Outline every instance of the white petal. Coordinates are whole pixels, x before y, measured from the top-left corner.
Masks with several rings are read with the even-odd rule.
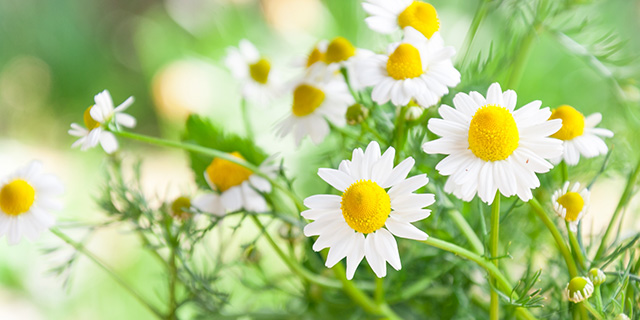
[[[420,230],[416,227],[409,223],[401,221],[397,219],[390,215],[385,224],[387,228],[393,235],[404,238],[418,240],[422,241],[428,238],[427,234]]]
[[[102,147],[107,154],[110,154],[114,152],[118,149],[118,143],[113,133],[106,131],[104,131],[100,136],[100,143]]]
[[[360,263],[364,257],[365,254],[364,249],[365,238],[363,234],[354,232],[352,238],[353,246],[351,250],[347,255],[347,265],[346,276],[348,280],[352,279],[357,268]]]
[[[308,197],[304,200],[304,205],[312,209],[339,209],[340,207],[341,197],[336,195],[331,195],[321,194],[319,195],[315,195]]]
[[[344,192],[349,186],[356,181],[351,177],[342,171],[334,169],[326,168],[318,168],[318,175],[325,181],[338,190]]]
[[[386,277],[386,264],[384,258],[380,255],[376,249],[376,242],[374,239],[378,235],[375,233],[371,233],[366,236],[364,243],[364,250],[365,256],[369,264],[374,272],[378,278]]]
[[[389,175],[385,182],[380,186],[383,188],[388,188],[404,180],[415,163],[415,160],[411,157],[409,157],[396,166]]]
[[[382,228],[374,232],[378,235],[373,239],[375,243],[376,249],[383,257],[394,269],[399,270],[401,269],[401,262],[396,241],[393,235],[383,228]]]

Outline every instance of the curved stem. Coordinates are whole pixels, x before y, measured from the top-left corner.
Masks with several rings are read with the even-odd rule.
[[[247,137],[249,139],[252,141],[254,140],[254,133],[251,124],[247,107],[247,103],[246,99],[242,98],[241,105],[241,111]]]
[[[575,233],[570,230],[568,221],[567,223],[566,221],[567,232],[569,237],[569,241],[573,251],[575,257],[577,261],[576,261],[581,270],[586,271],[587,267],[585,258],[582,250],[580,246],[577,238]]]
[[[458,210],[449,210],[449,215],[453,221],[459,229],[465,236],[470,243],[472,248],[474,252],[478,254],[482,254],[484,250],[484,247],[482,242],[467,221]]]
[[[496,193],[491,209],[491,226],[490,249],[490,256],[494,265],[497,267],[498,265],[499,237],[500,209],[500,192],[496,192]],[[498,293],[492,288],[490,298],[490,320],[499,320],[499,300]],[[497,289],[497,284],[491,275],[488,281],[491,281]]]
[[[232,156],[228,153],[214,149],[203,147],[195,144],[172,141],[148,136],[122,131],[113,131],[114,134],[122,137],[147,143],[167,147],[176,148],[226,160],[233,163],[240,165],[252,171],[256,174],[269,181],[273,185],[285,193],[294,203],[299,211],[305,210],[305,208],[301,200],[288,188],[266,174],[260,171],[258,167],[242,159]]]
[[[551,220],[536,198],[532,198],[529,202],[534,212],[540,219],[550,231],[553,237],[556,242],[557,246],[564,258],[569,272],[570,278],[576,277],[578,274],[577,268],[574,260],[562,236],[558,230],[555,225]]]
[[[54,226],[50,230],[53,234],[71,246],[77,251],[83,254],[108,274],[130,294],[151,312],[160,319],[165,319],[165,315],[164,315],[147,301],[124,280],[109,267],[83,245],[75,241]]]
[[[594,316],[594,318],[599,319],[597,320],[602,320],[604,319],[603,315],[594,308],[589,302],[585,300],[586,301],[581,302],[580,304]]]

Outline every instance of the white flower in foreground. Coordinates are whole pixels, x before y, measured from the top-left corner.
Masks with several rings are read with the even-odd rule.
[[[580,184],[576,182],[569,191],[570,182],[566,182],[561,190],[556,190],[552,196],[552,201],[555,212],[566,221],[569,222],[570,230],[577,233],[577,225],[586,213],[588,207],[590,194],[589,190],[587,188],[580,190]]]
[[[395,236],[418,240],[426,240],[428,235],[411,224],[430,216],[430,210],[422,208],[435,203],[434,194],[418,194],[412,193],[429,182],[425,174],[406,178],[415,161],[410,156],[394,168],[393,163],[396,149],[389,147],[382,156],[378,142],[371,142],[364,152],[359,147],[353,151],[352,160],[342,160],[338,170],[322,168],[318,171],[319,176],[343,194],[341,195],[314,195],[305,199],[304,204],[311,209],[300,213],[305,219],[316,220],[304,227],[304,235],[309,236],[319,236],[313,246],[313,250],[318,251],[330,247],[325,266],[331,267],[347,256],[347,278],[352,279],[358,265],[365,256],[377,277],[384,277],[386,273],[386,261],[397,270],[401,270],[401,263]]]
[[[356,64],[365,59],[374,55],[372,51],[366,49],[356,48],[350,41],[343,37],[336,37],[331,42],[325,41],[321,41],[316,45],[308,56],[306,62],[306,66],[311,77],[319,77],[321,81],[329,79],[339,73],[341,68],[346,68],[350,83],[353,89],[358,90],[364,88],[356,75]]]
[[[431,38],[434,33],[438,31],[440,26],[436,10],[431,4],[422,1],[406,0],[365,0],[362,4],[364,10],[371,16],[364,19],[370,29],[383,34],[389,34],[406,27],[412,27],[419,31],[427,38]]]
[[[394,43],[389,46],[387,55],[375,55],[359,63],[356,67],[358,81],[365,86],[374,86],[371,95],[372,99],[381,105],[390,101],[397,106],[405,106],[413,99],[421,106],[428,107],[437,103],[441,97],[449,92],[449,87],[455,87],[460,81],[460,74],[452,64],[451,58],[455,53],[455,49],[449,46],[445,46],[438,32],[429,39],[411,27],[406,27],[404,31],[405,35],[402,42]]]
[[[540,109],[541,101],[533,101],[515,111],[517,96],[513,90],[508,90],[503,93],[498,82],[489,87],[486,100],[479,92],[459,93],[453,98],[454,108],[443,104],[438,110],[443,119],[430,119],[428,129],[442,138],[423,144],[423,150],[428,153],[448,154],[436,167],[440,174],[449,176],[444,190],[465,201],[470,201],[476,193],[485,202],[491,205],[497,191],[506,196],[518,195],[523,201],[529,201],[532,197],[531,189],[537,188],[540,183],[535,173],[543,173],[549,171],[553,166],[546,160],[558,156],[562,151],[561,141],[548,137],[560,129],[561,120],[548,120],[552,112],[547,108]]]
[[[609,130],[600,128],[595,128],[600,122],[603,116],[599,113],[594,113],[585,118],[582,114],[572,107],[567,105],[563,105],[552,111],[550,119],[562,119],[562,128],[557,132],[550,137],[552,137],[563,141],[563,152],[561,156],[551,159],[552,163],[556,164],[563,160],[569,165],[577,165],[581,155],[586,158],[591,158],[600,155],[606,154],[608,150],[607,146],[600,137],[613,137],[614,133]]]
[[[594,286],[589,278],[583,277],[574,277],[567,285],[565,289],[565,294],[569,301],[576,303],[581,302],[589,298],[592,294],[594,290]]]
[[[42,163],[33,160],[31,163],[3,179],[0,183],[0,237],[6,234],[9,245],[17,244],[23,236],[33,240],[43,231],[53,226],[55,220],[48,212],[61,209],[61,204],[57,197],[63,193],[63,185],[56,176],[42,173]]]
[[[212,213],[221,216],[230,211],[236,211],[242,209],[254,212],[263,212],[267,210],[267,204],[264,198],[259,192],[268,193],[271,191],[271,184],[265,179],[247,168],[227,160],[219,158],[214,158],[204,173],[204,177],[211,189],[218,191],[221,194],[213,193],[209,193],[200,196],[193,201],[193,206],[202,211]],[[277,170],[276,166],[270,165],[271,160],[268,157],[259,167],[259,171],[271,176]],[[232,152],[229,154],[244,161],[244,157],[238,152]]]
[[[75,123],[71,123],[71,128],[68,132],[71,136],[81,137],[77,141],[72,144],[72,148],[80,146],[83,151],[95,147],[99,143],[108,154],[115,152],[118,148],[118,143],[114,135],[106,129],[111,121],[117,126],[122,126],[130,128],[136,126],[136,119],[130,115],[122,112],[128,108],[134,101],[133,96],[127,99],[117,107],[115,109],[112,99],[108,90],[104,90],[94,97],[95,104],[86,109],[83,116],[85,128]]]
[[[271,63],[264,57],[259,52],[256,48],[250,41],[244,39],[240,41],[238,48],[232,47],[227,49],[227,55],[225,59],[225,64],[230,70],[233,76],[241,82],[241,86],[242,94],[244,98],[264,107],[274,99],[277,95],[278,87],[276,83],[277,77],[271,69]]]
[[[300,146],[300,143],[305,136],[309,135],[313,143],[318,144],[329,134],[330,128],[327,120],[340,128],[346,124],[345,114],[348,107],[356,102],[351,95],[345,82],[338,78],[335,78],[329,82],[316,81],[312,79],[303,79],[295,88],[293,92],[293,100],[291,114],[279,123],[277,130],[280,137],[284,137],[292,131],[294,136],[296,145]]]

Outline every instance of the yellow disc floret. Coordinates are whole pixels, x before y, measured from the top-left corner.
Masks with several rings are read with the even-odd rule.
[[[477,110],[470,123],[468,139],[469,147],[473,154],[479,158],[486,161],[496,161],[503,160],[509,157],[518,146],[519,142],[519,133],[514,119],[510,111],[505,108],[495,105],[485,105]]]
[[[324,56],[324,60],[327,64],[345,61],[355,55],[356,48],[346,39],[343,37],[337,37],[331,41]]]
[[[412,45],[407,43],[403,43],[398,46],[393,53],[389,56],[386,67],[388,74],[393,78],[397,80],[401,80],[418,77],[423,74],[422,64],[420,56],[419,50]]]
[[[20,179],[17,179],[5,185],[0,191],[0,207],[5,214],[17,216],[26,212],[30,209],[34,202],[35,198],[35,190],[31,185],[24,180]]]
[[[562,140],[571,140],[583,134],[585,122],[585,118],[582,114],[572,107],[567,105],[562,105],[553,111],[549,119],[562,119],[562,126],[560,130],[551,136],[551,137]]]
[[[404,11],[399,14],[398,19],[398,23],[401,28],[404,28],[409,26],[414,28],[423,34],[425,37],[430,38],[435,32],[439,30],[439,21],[436,10],[431,4],[419,1],[413,1],[413,3],[407,7]]]
[[[565,220],[568,221],[577,221],[578,217],[584,206],[584,200],[580,194],[575,192],[568,192],[557,199],[557,202],[564,207],[566,211]]]
[[[180,196],[173,201],[170,208],[170,213],[172,217],[180,219],[185,220],[191,217],[191,213],[188,211],[191,206],[191,201],[189,197],[184,196]]]
[[[307,60],[306,66],[307,68],[316,63],[317,62],[322,61],[324,58],[324,54],[319,50],[317,46],[311,51],[311,52],[308,57]]]
[[[356,231],[365,234],[371,233],[383,227],[391,211],[390,198],[386,191],[376,183],[369,180],[359,180],[348,187],[342,195],[341,208],[345,220],[350,227]]]
[[[92,130],[99,127],[100,123],[93,119],[91,115],[90,114],[90,110],[91,110],[93,106],[89,106],[85,111],[83,115],[83,118],[85,126],[88,130]]]
[[[210,181],[219,191],[223,192],[235,186],[239,185],[250,177],[252,173],[252,171],[242,166],[227,160],[219,158],[214,158],[210,165],[206,169],[206,173]],[[236,152],[233,152],[229,154],[240,159],[244,159],[240,153]]]
[[[325,98],[325,95],[323,91],[313,86],[306,84],[301,84],[294,90],[292,111],[295,116],[300,117],[306,116],[312,113],[321,105]]]
[[[270,70],[271,67],[269,61],[263,58],[262,58],[255,63],[250,65],[249,69],[252,79],[259,83],[263,84],[267,83]]]

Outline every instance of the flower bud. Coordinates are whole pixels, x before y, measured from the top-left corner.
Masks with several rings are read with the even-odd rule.
[[[630,320],[630,319],[626,314],[620,313],[622,314],[618,314],[613,320]]]
[[[185,220],[189,219],[193,215],[188,211],[191,206],[191,201],[189,197],[181,196],[174,200],[171,205],[170,212],[171,216],[176,219]]]
[[[367,118],[369,111],[368,109],[357,103],[352,105],[347,109],[346,114],[346,119],[348,124],[350,125],[354,125],[358,124],[362,122]]]
[[[593,284],[589,278],[583,277],[574,277],[566,286],[565,293],[569,301],[576,303],[581,302],[589,298],[592,294],[594,290]]]
[[[600,269],[596,268],[593,268],[589,271],[588,276],[589,278],[595,286],[597,286],[605,282],[606,280],[606,276],[604,272]]]

